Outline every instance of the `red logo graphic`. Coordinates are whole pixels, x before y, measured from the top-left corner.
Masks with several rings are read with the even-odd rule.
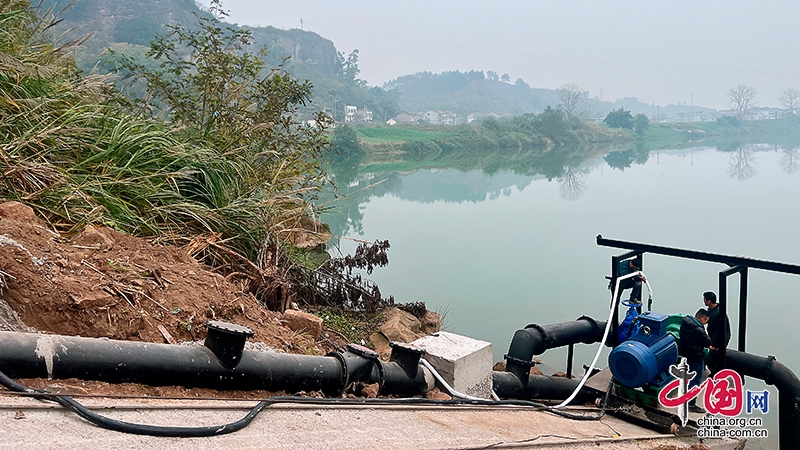
[[[743,387],[741,376],[735,371],[728,369],[723,369],[712,378],[708,378],[699,386],[692,387],[684,395],[672,398],[668,397],[671,392],[677,389],[683,380],[677,378],[665,386],[659,393],[659,401],[664,407],[675,408],[695,398],[704,390],[704,406],[709,413],[733,417],[739,415],[743,408]]]

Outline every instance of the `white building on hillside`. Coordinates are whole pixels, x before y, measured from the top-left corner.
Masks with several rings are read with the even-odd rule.
[[[432,110],[425,113],[424,116],[425,121],[433,125],[443,125],[450,126],[457,125],[464,122],[458,114],[450,112],[436,110]]]
[[[358,112],[358,110],[357,106],[347,105],[344,107],[345,113],[345,123],[351,123],[356,121],[356,117]]]

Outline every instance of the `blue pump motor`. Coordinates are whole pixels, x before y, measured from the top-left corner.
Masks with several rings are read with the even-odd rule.
[[[637,388],[654,381],[672,365],[676,362],[678,355],[678,348],[675,338],[667,332],[667,315],[652,312],[638,316],[638,322],[641,326],[633,336],[613,349],[609,356],[609,367],[615,379],[620,383],[628,387]]]

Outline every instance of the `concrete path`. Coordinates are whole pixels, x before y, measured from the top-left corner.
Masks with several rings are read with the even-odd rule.
[[[611,416],[599,420],[585,421],[570,420],[550,413],[517,407],[503,408],[383,406],[357,407],[338,407],[282,404],[266,408],[247,428],[231,434],[206,438],[164,438],[134,435],[104,430],[57,406],[32,399],[0,394],[0,449],[206,449],[410,449],[537,448],[590,449],[654,449],[666,443],[683,449],[700,441],[695,437],[678,437],[662,435]],[[220,425],[242,418],[255,402],[86,399],[81,402],[107,417],[138,423],[174,426],[199,426]],[[711,449],[736,449],[736,442],[727,440],[704,440]]]

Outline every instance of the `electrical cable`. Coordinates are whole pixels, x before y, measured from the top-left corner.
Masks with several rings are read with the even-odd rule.
[[[613,298],[609,313],[609,315],[602,339],[599,342],[598,349],[589,367],[586,371],[583,377],[576,388],[568,398],[561,403],[553,407],[554,409],[562,408],[570,403],[575,397],[586,382],[589,377],[593,372],[600,355],[603,349],[603,343],[606,342],[611,327],[613,315],[616,310],[616,306],[619,301],[618,295],[621,281],[630,278],[637,276],[642,276],[646,278],[645,274],[641,271],[636,271],[618,278],[617,279]],[[644,281],[651,293],[652,293],[649,283]]]
[[[426,359],[421,359],[420,363],[431,372],[434,376],[453,397],[457,397],[472,401],[489,402],[494,402],[491,404],[497,404],[505,401],[500,400],[496,393],[492,391],[494,401],[468,395],[455,390],[452,386],[449,385],[430,363]],[[597,420],[603,417],[603,411],[596,419],[590,416],[579,415],[557,410],[550,406],[535,402],[529,402],[546,411],[568,418],[576,420]]]
[[[53,401],[74,412],[86,420],[102,428],[125,433],[165,437],[206,437],[231,433],[239,430],[250,424],[254,418],[268,406],[278,403],[311,404],[318,405],[425,405],[520,406],[553,413],[563,417],[575,420],[598,420],[602,415],[595,417],[568,413],[537,402],[525,400],[491,400],[476,398],[467,399],[435,400],[423,398],[313,398],[286,396],[279,396],[260,401],[246,416],[237,421],[224,425],[200,427],[173,427],[138,424],[111,419],[91,411],[73,398],[27,387],[12,380],[0,371],[0,384],[13,391],[27,394],[32,397]]]
[[[121,421],[109,418],[96,413],[88,409],[71,397],[56,395],[50,395],[45,391],[30,388],[15,382],[0,371],[0,384],[13,391],[30,393],[45,394],[44,398],[57,403],[67,408],[86,420],[102,428],[133,434],[167,437],[207,437],[231,433],[239,430],[249,425],[252,421],[265,407],[269,405],[271,401],[261,401],[243,418],[234,422],[217,426],[195,427],[173,427],[139,424]]]

